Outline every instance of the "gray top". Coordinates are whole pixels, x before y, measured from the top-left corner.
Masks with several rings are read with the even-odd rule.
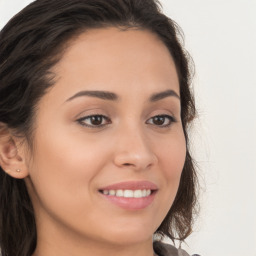
[[[152,245],[154,245],[154,249],[155,253],[159,256],[190,256],[187,252],[182,249],[178,249],[175,247],[169,244],[162,243],[162,242],[157,241]],[[200,256],[198,255],[193,255],[196,256]]]

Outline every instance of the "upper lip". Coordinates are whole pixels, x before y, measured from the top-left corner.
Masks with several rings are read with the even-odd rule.
[[[140,190],[145,189],[156,190],[158,189],[157,185],[152,182],[148,181],[128,181],[124,182],[121,182],[113,184],[101,188],[98,190]]]

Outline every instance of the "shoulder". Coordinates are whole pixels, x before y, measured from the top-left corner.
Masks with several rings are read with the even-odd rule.
[[[187,252],[182,249],[178,249],[175,247],[169,244],[167,244],[157,241],[156,240],[153,244],[155,253],[159,256],[190,256]],[[193,255],[196,256],[200,256],[198,255]]]
[[[154,249],[156,254],[159,256],[189,256],[189,254],[185,252],[185,251],[181,249],[177,249],[177,248],[169,244],[164,243],[157,241],[152,245],[154,245]]]

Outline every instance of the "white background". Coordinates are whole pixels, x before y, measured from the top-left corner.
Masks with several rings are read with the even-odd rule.
[[[203,256],[256,256],[256,128],[256,0],[161,0],[165,13],[176,21],[183,29],[185,36],[185,45],[193,57],[196,67],[196,73],[194,81],[194,87],[199,117],[196,121],[193,131],[193,143],[194,155],[197,161],[201,183],[201,214],[195,225],[195,231],[187,241],[188,246],[184,247],[191,253],[197,253]],[[0,28],[4,25],[10,17],[31,1],[27,0],[0,0]]]

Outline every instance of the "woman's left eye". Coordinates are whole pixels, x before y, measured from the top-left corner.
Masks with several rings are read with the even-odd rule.
[[[80,124],[87,127],[96,128],[104,126],[111,123],[111,120],[107,117],[103,115],[89,115],[91,116],[86,116],[81,118],[77,120],[79,124]]]
[[[148,119],[146,123],[149,124],[161,127],[167,127],[171,125],[172,123],[176,122],[176,120],[173,116],[167,115],[158,115],[154,116],[149,119]]]

